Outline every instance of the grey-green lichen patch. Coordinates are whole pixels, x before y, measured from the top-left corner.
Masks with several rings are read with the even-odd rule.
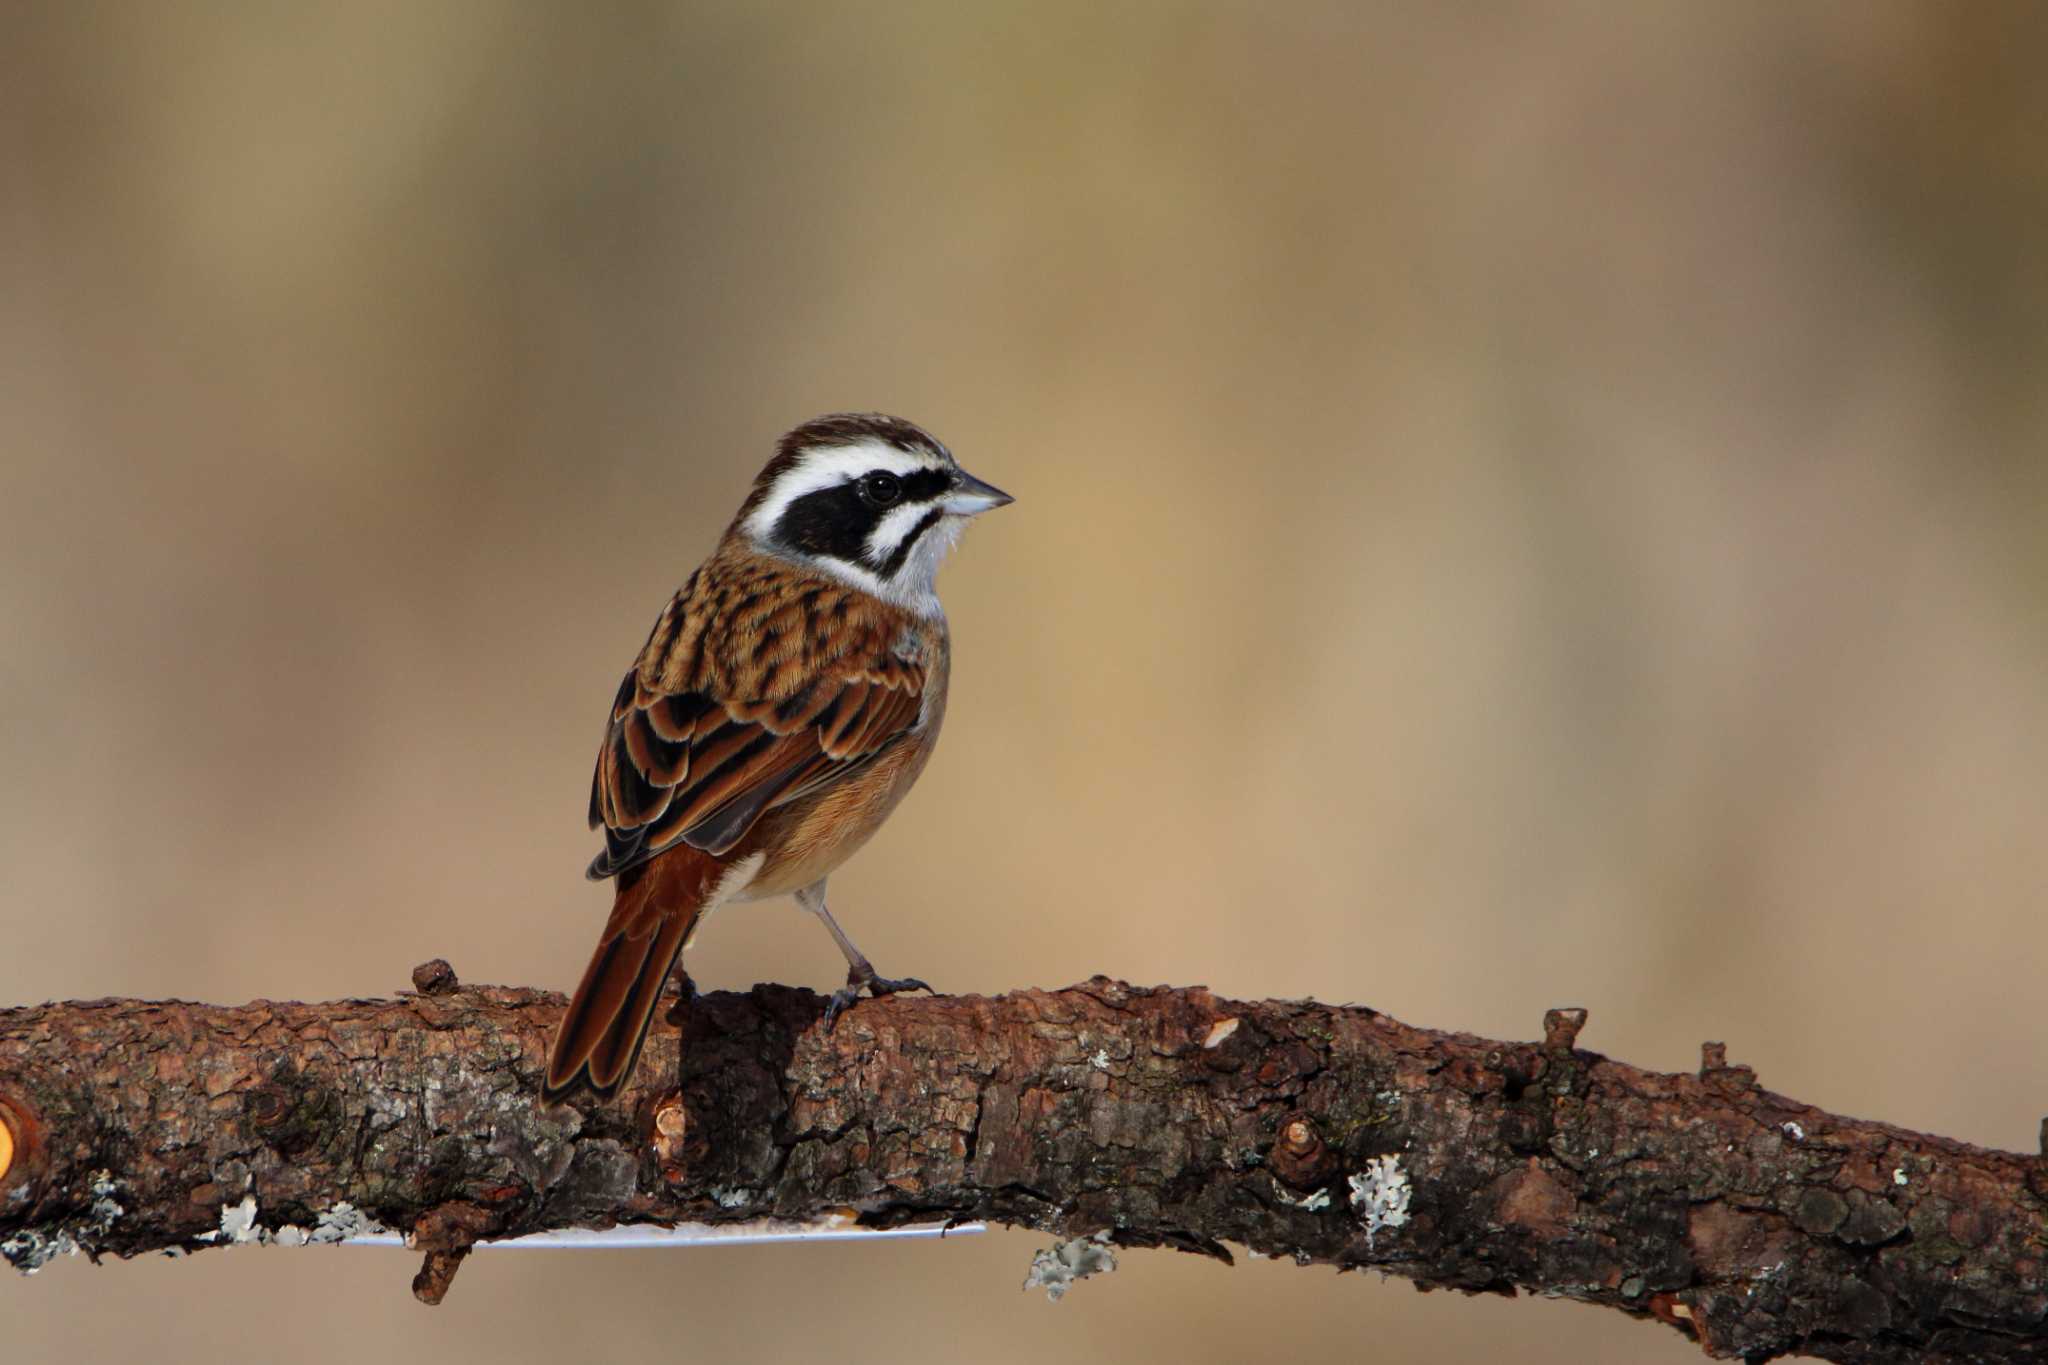
[[[1348,1176],[1351,1205],[1365,1225],[1369,1248],[1375,1247],[1378,1232],[1402,1227],[1408,1222],[1412,1190],[1398,1156],[1389,1154],[1370,1159],[1363,1171]]]
[[[225,1244],[243,1244],[263,1241],[264,1231],[257,1222],[258,1204],[253,1194],[248,1194],[238,1204],[222,1206],[219,1227],[212,1233],[203,1235],[201,1240],[218,1240]]]
[[[115,1197],[117,1186],[108,1170],[94,1172],[88,1185],[91,1201],[83,1218],[69,1223],[60,1223],[46,1233],[26,1228],[0,1244],[0,1256],[24,1275],[31,1275],[59,1256],[77,1255],[81,1250],[91,1252],[126,1210]]]
[[[348,1201],[341,1201],[321,1213],[314,1228],[307,1238],[308,1244],[326,1244],[337,1243],[354,1236],[389,1233],[390,1229],[365,1214]]]
[[[31,1230],[21,1231],[0,1244],[0,1256],[22,1274],[31,1276],[60,1255],[76,1254],[79,1246],[69,1233],[61,1228],[47,1235]]]
[[[1109,1241],[1110,1234],[1105,1230],[1086,1237],[1068,1239],[1035,1254],[1022,1289],[1043,1288],[1051,1302],[1058,1302],[1076,1282],[1097,1274],[1115,1271],[1117,1263]]]
[[[391,1229],[366,1215],[349,1201],[341,1201],[319,1215],[313,1228],[309,1230],[296,1224],[287,1224],[273,1231],[259,1223],[259,1203],[253,1194],[246,1194],[239,1202],[221,1207],[219,1227],[198,1236],[195,1240],[223,1245],[251,1244],[295,1247],[339,1243],[352,1237],[390,1233]]]
[[[114,1197],[117,1187],[109,1171],[101,1170],[93,1175],[89,1188],[94,1200],[89,1209],[89,1227],[93,1236],[100,1236],[107,1232],[126,1210]]]

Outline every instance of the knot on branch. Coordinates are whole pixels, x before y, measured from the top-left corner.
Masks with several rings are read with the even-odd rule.
[[[1306,1189],[1323,1184],[1335,1171],[1336,1158],[1326,1145],[1317,1126],[1311,1117],[1298,1111],[1283,1120],[1278,1136],[1269,1154],[1268,1163],[1278,1179],[1297,1189]]]

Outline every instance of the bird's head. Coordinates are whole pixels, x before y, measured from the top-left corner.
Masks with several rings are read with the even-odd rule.
[[[783,437],[735,520],[733,531],[763,553],[806,565],[926,616],[938,612],[934,583],[940,565],[970,519],[1014,501],[1010,496],[963,471],[943,444],[912,422],[879,414],[833,414],[805,423]]]

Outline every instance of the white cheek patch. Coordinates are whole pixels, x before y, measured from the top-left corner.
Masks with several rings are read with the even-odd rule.
[[[871,471],[884,470],[903,478],[935,464],[931,457],[901,450],[877,439],[846,445],[809,448],[796,465],[780,477],[747,521],[744,529],[757,542],[767,543],[781,517],[795,501],[811,493],[843,484]]]
[[[885,515],[870,535],[865,545],[864,554],[869,563],[879,566],[884,565],[902,542],[924,519],[932,509],[930,503],[910,503],[895,508]]]

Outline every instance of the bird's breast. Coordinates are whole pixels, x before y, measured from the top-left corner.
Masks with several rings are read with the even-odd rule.
[[[788,894],[828,876],[872,838],[920,777],[937,743],[946,708],[948,661],[942,647],[929,663],[919,723],[868,765],[840,782],[765,813],[741,849],[764,854],[764,864],[737,899],[754,900]]]

